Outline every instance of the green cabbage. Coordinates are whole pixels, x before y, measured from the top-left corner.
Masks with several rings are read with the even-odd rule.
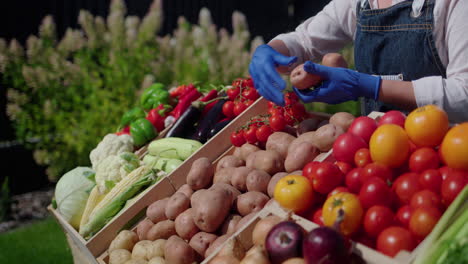
[[[78,167],[64,174],[56,184],[55,194],[55,198],[57,205],[57,209],[64,218],[68,222],[75,228],[79,228],[80,221],[91,189],[95,186],[94,177],[94,172],[91,168],[85,167]]]

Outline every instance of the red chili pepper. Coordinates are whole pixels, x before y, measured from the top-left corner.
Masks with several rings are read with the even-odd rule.
[[[197,89],[193,89],[184,96],[180,98],[178,104],[170,114],[172,116],[177,120],[191,104],[192,102],[196,100],[202,95]]]
[[[163,105],[165,104],[160,104],[159,106],[149,111],[146,117],[147,120],[151,122],[158,132],[162,131],[165,127],[165,126],[164,122],[167,115],[168,109],[171,106]]]
[[[207,95],[201,99],[200,100],[200,101],[205,102],[209,101],[216,98],[218,95],[218,93],[216,89],[212,89]],[[204,116],[217,102],[217,100],[210,103],[205,106],[204,107],[202,111],[202,116]]]
[[[190,84],[186,85],[181,85],[179,86],[175,89],[171,91],[170,92],[170,96],[172,97],[181,99],[191,91],[197,88],[194,86],[196,85]]]

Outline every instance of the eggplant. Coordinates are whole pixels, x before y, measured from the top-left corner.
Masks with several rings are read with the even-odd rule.
[[[191,105],[177,120],[172,126],[165,136],[167,139],[167,137],[171,137],[188,138],[190,134],[189,134],[192,129],[194,128],[195,124],[199,119],[202,113],[202,110],[198,107]]]
[[[217,122],[221,119],[222,115],[222,108],[224,104],[226,101],[226,99],[222,99],[217,102],[203,118],[199,122],[195,132],[192,137],[192,139],[196,140],[202,143],[206,142],[209,136],[210,131]]]
[[[214,136],[228,124],[230,123],[232,119],[228,119],[228,120],[221,121],[215,124],[209,132],[208,137],[208,139],[212,138]]]

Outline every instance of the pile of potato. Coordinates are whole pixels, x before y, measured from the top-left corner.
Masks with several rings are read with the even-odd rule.
[[[216,166],[207,158],[200,158],[194,162],[186,178],[186,183],[170,197],[156,201],[147,208],[146,218],[137,225],[136,232],[122,231],[111,244],[109,264],[163,263],[180,264],[200,262],[211,254],[236,231],[242,228],[256,213],[262,209],[273,196],[274,187],[281,178],[289,174],[302,174],[302,168],[316,157],[319,153],[330,149],[335,139],[345,131],[354,117],[345,113],[333,115],[329,123],[322,126],[315,131],[305,132],[297,137],[284,132],[276,132],[269,137],[264,150],[255,145],[249,144],[236,148],[232,155],[228,155],[219,160]]]

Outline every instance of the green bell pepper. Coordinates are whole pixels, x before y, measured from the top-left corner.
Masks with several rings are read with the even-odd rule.
[[[142,94],[140,99],[140,103],[142,107],[146,110],[149,110],[155,108],[161,104],[168,104],[169,102],[170,97],[169,93],[165,88],[163,84],[159,83],[155,83],[146,89]]]
[[[145,111],[141,108],[140,107],[136,107],[128,111],[122,116],[120,124],[120,127],[123,127],[129,124],[139,118],[145,117],[146,115]]]
[[[131,123],[130,126],[130,133],[136,146],[139,147],[143,145],[153,139],[157,136],[157,133],[153,125],[145,118],[139,118]]]

